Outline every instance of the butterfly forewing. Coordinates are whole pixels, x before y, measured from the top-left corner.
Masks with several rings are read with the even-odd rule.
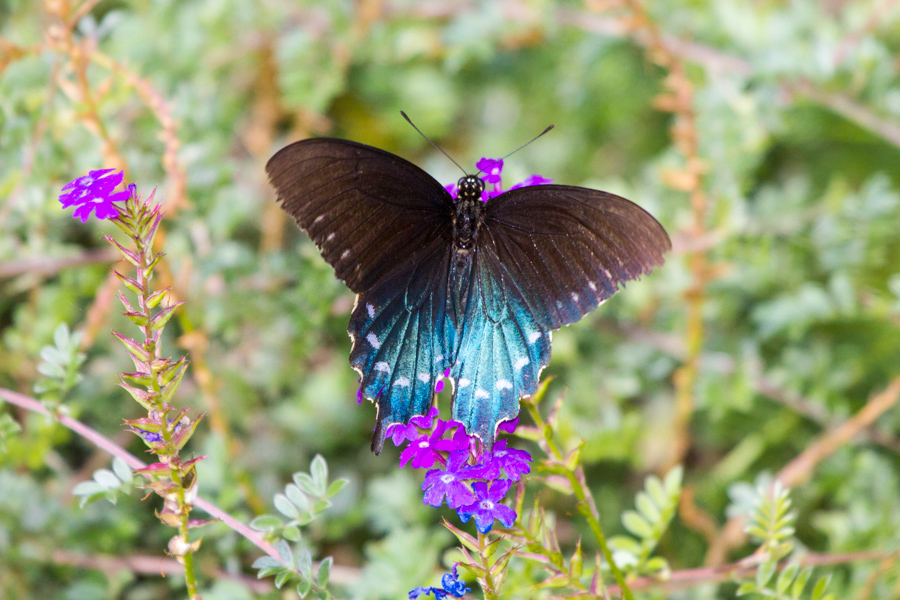
[[[515,189],[501,195],[487,203],[478,251],[488,248],[498,257],[502,272],[517,289],[538,324],[549,331],[575,322],[614,294],[622,283],[648,273],[663,262],[662,254],[672,247],[668,236],[660,224],[647,212],[628,200],[605,192],[572,186],[541,185]]]
[[[351,290],[358,293],[369,289],[398,266],[398,258],[417,258],[434,239],[445,238],[450,242],[453,199],[436,180],[415,165],[390,153],[362,144],[330,138],[318,138],[300,141],[285,147],[271,158],[266,167],[269,178],[283,207],[311,237],[326,260],[334,267],[337,277],[345,282]]]

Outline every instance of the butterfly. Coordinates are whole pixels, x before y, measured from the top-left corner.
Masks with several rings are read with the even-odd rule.
[[[452,416],[491,449],[498,424],[517,417],[520,399],[536,392],[541,372],[550,361],[551,331],[579,320],[617,292],[620,285],[660,266],[672,243],[660,223],[635,203],[607,192],[566,185],[539,185],[514,188],[484,202],[485,180],[475,174],[459,178],[456,197],[418,166],[384,150],[343,139],[317,138],[298,141],[278,151],[265,166],[281,206],[313,240],[339,279],[357,294],[348,329],[352,342],[350,364],[361,376],[361,394],[377,404],[377,422],[372,442],[373,452],[381,452],[388,427],[426,413],[435,399],[435,384],[443,375],[453,383]]]

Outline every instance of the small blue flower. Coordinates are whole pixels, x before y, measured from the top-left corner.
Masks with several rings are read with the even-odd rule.
[[[450,454],[445,470],[437,469],[429,471],[426,475],[421,489],[426,490],[423,499],[423,503],[436,507],[440,507],[446,495],[448,507],[456,509],[463,505],[471,503],[476,499],[470,488],[462,480],[473,479],[472,468],[466,465],[469,455],[468,450],[459,450]]]
[[[408,593],[409,600],[414,600],[421,595],[433,594],[436,600],[442,600],[449,595],[455,598],[461,598],[472,589],[466,586],[464,581],[459,580],[457,571],[458,563],[452,567],[452,573],[444,574],[442,578],[442,588],[430,587],[418,587]]]
[[[509,479],[499,479],[488,483],[480,481],[473,484],[472,489],[476,496],[476,501],[468,505],[459,508],[457,512],[462,522],[466,523],[474,515],[478,531],[484,534],[488,533],[491,529],[495,519],[508,528],[514,524],[517,515],[512,509],[500,503],[512,484]]]
[[[91,170],[88,175],[75,179],[62,188],[63,193],[58,198],[64,208],[77,206],[72,218],[79,218],[83,223],[87,221],[92,211],[98,219],[114,218],[118,216],[118,209],[113,203],[127,200],[132,194],[131,189],[113,194],[114,189],[122,182],[124,176],[123,172],[109,174],[115,169]]]

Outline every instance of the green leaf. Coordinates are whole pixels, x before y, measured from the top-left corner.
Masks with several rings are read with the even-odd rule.
[[[131,484],[133,481],[133,472],[127,463],[119,457],[113,459],[112,468],[119,479],[126,484]]]
[[[324,511],[331,506],[330,502],[326,500],[319,500],[314,504],[313,509],[313,513],[316,514]]]
[[[827,587],[830,582],[831,576],[830,574],[822,577],[818,579],[813,589],[812,596],[812,600],[823,600],[823,596]]]
[[[314,458],[311,464],[310,471],[313,480],[319,491],[317,495],[321,496],[325,494],[327,488],[328,470],[326,460],[318,453]]]
[[[812,573],[812,568],[806,568],[799,572],[799,575],[794,582],[791,589],[791,597],[795,600],[799,599]]]
[[[318,585],[321,587],[326,587],[328,582],[333,561],[333,557],[329,556],[322,560],[318,567],[317,578]]]
[[[311,496],[316,497],[321,495],[313,479],[306,473],[302,472],[298,472],[293,475],[294,482],[301,490]]]
[[[300,529],[295,525],[288,525],[283,528],[281,533],[284,538],[290,541],[295,542],[299,542],[302,536]]]
[[[303,548],[300,552],[297,563],[298,569],[301,575],[306,579],[311,580],[312,578],[312,561],[310,552],[308,548]]]
[[[256,517],[250,521],[249,526],[253,529],[259,531],[268,532],[281,527],[283,523],[280,518],[272,515],[262,515]]]
[[[780,574],[777,580],[775,589],[779,596],[783,595],[787,590],[797,574],[799,567],[796,563],[792,563],[785,568]]]
[[[752,593],[756,591],[756,587],[755,583],[751,582],[746,582],[741,585],[738,589],[736,593],[737,596],[741,596],[746,595]]]
[[[767,561],[761,565],[757,571],[755,580],[757,588],[764,588],[774,575],[777,564],[775,561]]]
[[[653,533],[652,528],[648,522],[636,512],[629,510],[622,514],[622,524],[632,533],[641,538],[653,538]]]
[[[275,548],[279,556],[286,565],[293,565],[293,555],[289,545],[283,540],[277,540],[274,545]]]
[[[312,582],[308,580],[301,579],[297,585],[296,590],[301,599],[307,596],[311,590],[312,586]]]
[[[350,481],[342,478],[334,481],[330,484],[325,495],[328,498],[332,498],[338,494]]]
[[[271,568],[284,568],[283,564],[273,557],[269,556],[262,556],[253,563],[252,568],[256,569]]]
[[[281,589],[286,582],[290,581],[294,577],[294,573],[286,569],[281,572],[275,577],[274,584],[277,589]]]
[[[104,493],[109,489],[96,481],[85,481],[77,484],[73,489],[72,494],[78,496],[89,496]]]
[[[647,493],[643,492],[638,492],[635,503],[638,510],[641,514],[650,524],[654,525],[661,521],[662,517],[659,507],[652,501]]]
[[[293,484],[288,484],[285,488],[285,492],[288,499],[297,507],[302,510],[307,511],[311,510],[311,504],[307,496],[301,491],[299,487]]]
[[[101,485],[108,489],[117,489],[121,486],[122,482],[113,472],[107,469],[100,469],[95,471],[93,475],[95,481],[96,481]]]
[[[282,494],[276,494],[274,497],[274,506],[279,512],[293,520],[298,519],[299,515],[297,506],[288,499],[288,497]]]

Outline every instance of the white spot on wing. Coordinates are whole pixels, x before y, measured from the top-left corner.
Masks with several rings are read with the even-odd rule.
[[[381,361],[383,362],[377,362],[374,366],[374,370],[377,371],[386,373],[390,373],[390,367],[388,363]]]
[[[374,333],[370,332],[366,337],[367,341],[371,344],[373,348],[378,349],[381,347],[381,343],[377,337]]]
[[[513,365],[516,370],[520,370],[531,362],[530,361],[529,359],[524,357],[520,357],[515,361],[514,365]]]
[[[317,224],[323,220],[324,219],[324,215],[320,215],[314,220],[313,224]]]
[[[470,380],[469,380],[465,378],[461,378],[458,382],[458,387],[461,388],[467,387],[471,383]]]
[[[371,304],[366,304],[366,308],[369,318],[374,318],[375,314],[374,310],[374,306]]]
[[[597,291],[597,287],[595,283],[593,282],[589,282],[589,286],[591,290],[596,292]]]
[[[480,388],[476,390],[474,394],[474,398],[479,399],[486,399],[490,397],[490,394],[485,390]]]
[[[393,384],[393,386],[395,386],[403,388],[409,387],[410,383],[410,380],[406,377],[400,376]]]
[[[431,376],[427,373],[420,373],[417,375],[417,379],[427,384],[430,380]]]
[[[435,357],[434,362],[436,363],[440,362],[444,359],[444,355],[440,354]]]
[[[501,379],[496,382],[495,386],[497,390],[501,390],[506,389],[513,390],[513,385],[509,380]]]
[[[572,293],[571,296],[573,301],[577,303],[579,299],[579,295],[575,293]]]
[[[335,233],[333,232],[326,237],[326,241],[330,241],[335,237]]]
[[[541,332],[534,332],[530,334],[528,338],[530,343],[535,343],[541,336]]]
[[[345,259],[350,254],[350,250],[348,249],[343,252],[340,257],[341,259]]]

